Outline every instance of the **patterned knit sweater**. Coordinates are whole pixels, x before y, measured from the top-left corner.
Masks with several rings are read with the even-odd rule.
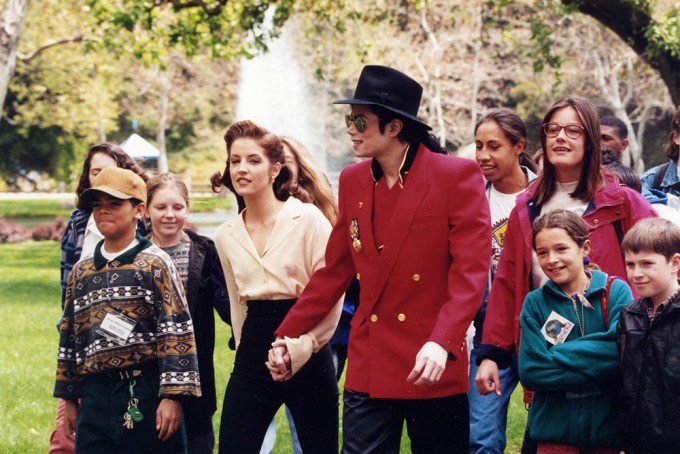
[[[98,244],[93,256],[85,257],[75,265],[69,277],[66,290],[65,309],[60,325],[60,337],[56,381],[54,397],[72,400],[81,397],[84,378],[90,375],[130,368],[155,361],[160,375],[159,397],[185,395],[200,396],[201,392],[193,327],[179,276],[169,257],[145,238],[138,235],[139,244],[107,263],[101,252],[103,241]],[[134,326],[131,333],[122,344],[102,333],[101,324],[108,313],[121,314],[133,320]]]

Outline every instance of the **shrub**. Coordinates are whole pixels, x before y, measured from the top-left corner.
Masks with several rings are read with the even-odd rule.
[[[44,223],[37,226],[33,229],[31,233],[32,239],[36,241],[47,240],[52,240],[59,241],[62,237],[66,228],[66,224],[62,218],[58,218],[55,222],[49,223]]]
[[[31,239],[31,230],[20,225],[0,217],[0,243],[15,243],[25,241]]]
[[[13,222],[4,218],[0,218],[0,243],[16,243],[26,241],[32,239],[36,241],[53,240],[58,241],[62,238],[66,225],[62,218],[58,218],[53,222],[44,223],[39,225],[34,228],[27,228]]]

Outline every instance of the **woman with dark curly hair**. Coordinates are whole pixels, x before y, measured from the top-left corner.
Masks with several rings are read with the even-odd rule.
[[[225,185],[235,194],[242,209],[237,217],[223,224],[217,229],[215,241],[224,272],[230,301],[232,326],[236,343],[236,354],[234,368],[225,393],[219,440],[220,453],[258,453],[270,422],[281,405],[285,404],[292,412],[303,452],[320,453],[338,452],[338,392],[330,349],[327,343],[332,335],[341,311],[340,301],[332,313],[315,328],[298,338],[287,340],[295,375],[285,382],[274,382],[265,364],[271,344],[275,340],[274,331],[294,304],[314,271],[324,265],[324,252],[332,226],[318,207],[292,197],[290,172],[285,164],[283,144],[279,138],[251,121],[241,121],[233,124],[226,132],[227,162],[224,174],[216,173],[211,179],[214,191]]]

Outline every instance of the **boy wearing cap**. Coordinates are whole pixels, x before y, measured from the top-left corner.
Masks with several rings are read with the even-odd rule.
[[[137,223],[145,213],[146,189],[144,181],[130,170],[112,167],[103,169],[94,179],[92,187],[81,194],[81,201],[92,203],[95,222],[104,239],[97,245],[93,254],[82,258],[70,274],[66,291],[65,306],[61,322],[57,374],[54,396],[67,400],[65,430],[70,437],[75,436],[75,452],[185,452],[186,438],[182,421],[181,399],[201,395],[193,329],[180,278],[169,257],[145,238],[136,234]]]
[[[343,411],[343,453],[399,453],[402,428],[405,420],[413,453],[467,452],[469,426],[466,333],[481,302],[491,256],[489,212],[480,168],[473,161],[447,156],[426,124],[416,118],[423,88],[407,75],[385,66],[365,66],[352,99],[335,102],[351,105],[351,113],[344,118],[356,157],[370,158],[342,170],[339,186],[339,216],[326,248],[326,267],[317,270],[279,328],[268,362],[273,379],[284,380],[292,373],[283,337],[299,337],[324,318],[356,274],[361,289],[360,302],[351,323]]]

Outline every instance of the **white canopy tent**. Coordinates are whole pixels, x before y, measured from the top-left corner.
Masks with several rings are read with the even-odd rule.
[[[161,152],[154,146],[142,137],[136,133],[134,133],[120,144],[121,148],[134,159],[139,160],[157,160]]]

